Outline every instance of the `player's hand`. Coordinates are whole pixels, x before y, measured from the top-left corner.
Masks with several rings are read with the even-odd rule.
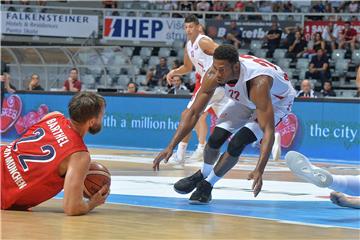
[[[172,79],[174,75],[174,70],[171,70],[166,76],[166,78],[168,85],[172,86]]]
[[[68,79],[70,85],[71,83],[72,87],[74,83],[74,80],[70,77]]]
[[[91,196],[89,203],[89,205],[91,206],[91,210],[92,209],[104,203],[109,194],[110,194],[110,190],[108,186],[106,185],[102,187],[98,192]]]
[[[173,152],[173,149],[168,147],[169,148],[167,148],[158,154],[156,158],[154,159],[153,164],[153,169],[154,171],[158,171],[159,170],[159,166],[161,161],[164,160],[165,163],[167,163]]]
[[[260,192],[261,191],[263,182],[262,181],[262,172],[258,171],[259,170],[255,170],[251,172],[250,173],[248,176],[248,180],[254,180],[253,183],[252,188],[254,195],[254,197],[258,197],[257,196]]]

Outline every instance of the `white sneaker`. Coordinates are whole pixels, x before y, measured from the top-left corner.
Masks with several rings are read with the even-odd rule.
[[[279,133],[277,131],[275,134],[275,138],[274,143],[272,149],[272,153],[271,151],[273,161],[279,161],[281,154],[281,137]]]
[[[193,153],[190,157],[190,160],[197,161],[203,161],[204,148],[200,148],[198,147]]]
[[[322,188],[328,187],[332,184],[333,180],[332,174],[325,170],[312,165],[309,161],[308,158],[301,154],[297,152],[293,151],[289,151],[285,156],[286,161],[288,166],[293,173],[299,177],[319,187],[324,187]]]
[[[178,158],[176,152],[169,158],[169,162],[172,163],[174,168],[177,169],[184,169],[185,163],[185,156],[182,158]]]

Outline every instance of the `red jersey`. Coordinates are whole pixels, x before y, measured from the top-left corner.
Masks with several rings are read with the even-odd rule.
[[[82,88],[82,84],[80,80],[75,80],[73,84],[74,88],[78,89],[80,92]],[[69,91],[70,89],[69,80],[65,80],[64,85],[66,91]]]
[[[354,36],[355,38],[357,35],[357,31],[354,29],[352,28],[348,30],[344,29],[342,30],[341,34],[345,35],[345,40],[348,41],[352,40]]]
[[[24,210],[37,205],[53,197],[63,189],[64,178],[59,175],[59,167],[63,160],[73,153],[81,151],[88,151],[86,146],[82,138],[71,126],[70,120],[60,113],[44,118],[30,128],[21,138],[14,141],[6,146],[1,146],[1,209],[13,209]]]

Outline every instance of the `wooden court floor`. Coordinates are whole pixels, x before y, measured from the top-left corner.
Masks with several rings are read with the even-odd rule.
[[[53,199],[26,212],[14,211],[1,211],[1,239],[360,239],[360,231],[354,229],[338,228],[328,228],[285,223],[246,217],[233,216],[165,209],[146,207],[133,206],[122,204],[106,204],[98,208],[86,216],[71,217],[63,215],[61,200]],[[130,176],[185,176],[193,172],[194,168],[188,168],[174,171],[170,165],[163,167],[159,173],[153,173],[150,164],[106,161],[104,163],[111,171],[113,175]],[[155,153],[131,151],[107,150],[91,149],[92,154],[105,154],[121,156],[133,156],[137,154],[143,156],[152,157]],[[290,173],[272,171],[265,175],[264,179],[297,181]],[[244,178],[248,171],[232,171],[227,178]],[[334,169],[338,173],[350,173],[354,171],[344,168]]]

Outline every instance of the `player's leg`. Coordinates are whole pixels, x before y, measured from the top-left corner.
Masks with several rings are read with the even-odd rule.
[[[207,134],[208,132],[208,126],[206,120],[209,112],[211,116],[211,133],[215,127],[216,123],[216,121],[217,117],[224,108],[229,101],[225,96],[225,92],[223,88],[222,87],[218,87],[215,91],[214,95],[213,96],[210,100],[203,114],[199,120],[197,125],[199,144],[197,149],[191,157],[191,159],[196,160],[202,160],[203,153]]]
[[[240,120],[243,119],[247,119],[250,115],[251,111],[247,109],[242,110],[241,107],[236,107],[240,104],[236,104],[232,101],[225,106],[224,111],[225,114],[223,114],[224,118],[219,117],[218,123],[213,132],[209,138],[204,150],[204,162],[202,168],[190,177],[184,178],[175,183],[174,188],[176,192],[183,193],[188,193],[194,190],[197,184],[198,183],[209,175],[213,168],[213,166],[218,159],[220,154],[220,148],[234,131],[245,124],[246,120]],[[249,114],[243,117],[240,116],[245,114]]]
[[[329,188],[338,192],[340,192],[353,196],[360,196],[360,175],[332,175],[332,182]]]
[[[213,187],[215,183],[221,179],[225,174],[237,164],[239,157],[246,145],[256,141],[256,137],[254,133],[248,127],[243,127],[234,135],[229,144],[227,150],[220,158],[208,176],[197,185],[196,191],[192,194],[190,198],[190,202],[194,204],[208,204],[211,200],[211,192]]]
[[[219,119],[218,123],[205,148],[204,157],[204,164],[201,171],[205,179],[198,183],[196,190],[190,197],[190,203],[197,204],[208,204],[211,200],[211,193],[213,185],[231,169],[237,162],[240,154],[246,145],[256,140],[253,133],[247,128],[243,128],[243,127],[253,113],[253,110],[248,109],[246,106],[232,102],[230,102],[225,108]],[[235,131],[240,128],[240,129],[233,137],[229,144],[227,151],[218,159],[221,145],[227,140],[231,133]],[[213,169],[213,165],[217,160],[217,162]],[[222,132],[218,131],[223,128]]]
[[[178,147],[176,151],[171,157],[169,160],[169,161],[174,163],[177,164],[175,167],[180,168],[184,168],[185,160],[185,156],[189,140],[190,140],[191,136],[192,133],[190,132],[178,145]],[[201,77],[200,75],[196,75],[196,84],[193,97],[192,98],[189,102],[187,106],[187,109],[189,109],[192,105],[194,103],[197,92],[201,85],[200,81]],[[181,116],[183,117],[184,111],[183,111]]]
[[[358,197],[349,197],[340,192],[331,192],[330,196],[330,200],[335,204],[342,207],[356,208],[359,209],[360,207],[360,198]]]
[[[197,148],[191,156],[190,159],[195,160],[202,160],[204,150],[206,142],[206,138],[208,131],[208,126],[206,121],[207,119],[208,113],[206,112],[204,112],[199,119],[195,127],[195,130],[197,134],[198,138],[198,144]]]
[[[276,124],[274,138],[275,136],[274,142],[271,153],[272,159],[273,161],[277,161],[280,159],[281,153],[281,137],[280,132],[277,131],[280,123],[283,121],[286,122],[284,123],[288,122],[287,116],[290,112],[294,100],[295,94],[293,95],[290,94],[287,98],[282,100],[283,101],[281,105],[277,105],[275,109],[274,117],[274,123]]]
[[[314,184],[315,185],[319,187],[329,187],[331,184],[333,180],[332,175],[327,171],[323,169],[319,168],[315,166],[310,163],[309,159],[300,153],[295,151],[290,151],[285,155],[285,159],[286,161],[288,166],[293,173],[294,174],[302,179]]]
[[[338,192],[342,192],[349,195],[356,196],[360,196],[360,175],[354,175],[356,176],[348,175],[333,175],[329,172],[323,169],[317,167],[311,164],[308,158],[303,155],[299,153],[294,151],[289,151],[285,157],[287,164],[292,172],[299,177],[319,187],[323,187],[329,188]]]
[[[258,123],[255,121],[256,117],[255,112],[242,105],[237,104],[236,108],[230,110],[238,112],[237,119],[233,117],[235,115],[226,116],[229,112],[227,107],[223,112],[226,117],[230,119],[230,122],[234,121],[238,123],[234,125],[230,124],[231,127],[225,128],[233,132],[234,130],[231,126],[236,126],[241,129],[234,135],[229,144],[226,152],[222,155],[212,171],[206,179],[200,182],[195,191],[190,198],[190,202],[194,204],[207,204],[211,199],[211,191],[214,184],[218,181],[231,169],[235,166],[245,146],[254,142],[258,139],[262,139],[263,133]],[[283,105],[274,108],[274,122],[278,124],[282,117],[286,116],[291,109],[291,106],[294,98],[290,95],[283,103]],[[218,126],[222,126],[219,123]]]
[[[184,168],[185,160],[185,156],[188,144],[191,138],[192,133],[190,132],[187,136],[186,135],[178,145],[176,152],[170,157],[169,162],[172,163],[177,164],[175,165],[179,168]]]
[[[274,133],[275,137],[274,142],[271,153],[272,159],[274,161],[279,161],[281,154],[281,137],[280,133],[276,132]]]
[[[190,132],[187,136],[186,135],[178,145],[176,152],[170,157],[169,162],[172,163],[177,164],[173,167],[177,168],[181,168],[180,169],[184,168],[185,160],[185,156],[188,144],[191,138],[192,132]],[[184,113],[185,112],[182,112],[182,117]]]
[[[323,169],[317,167],[311,164],[307,158],[303,155],[296,152],[292,151],[286,154],[285,158],[289,167],[294,174],[307,181],[317,186],[322,187],[326,187],[336,191],[331,193],[330,200],[335,204],[344,207],[356,208],[360,208],[360,198],[350,198],[344,195],[343,193],[353,196],[360,196],[360,176],[351,176],[333,175],[327,171]]]
[[[232,133],[228,131],[219,127],[215,127],[214,131],[209,138],[204,150],[204,162],[202,168],[192,175],[188,177],[182,179],[178,181],[174,184],[174,190],[181,194],[186,194],[191,192],[195,189],[196,185],[210,174],[213,168],[213,166],[218,159],[220,154],[220,148]]]

